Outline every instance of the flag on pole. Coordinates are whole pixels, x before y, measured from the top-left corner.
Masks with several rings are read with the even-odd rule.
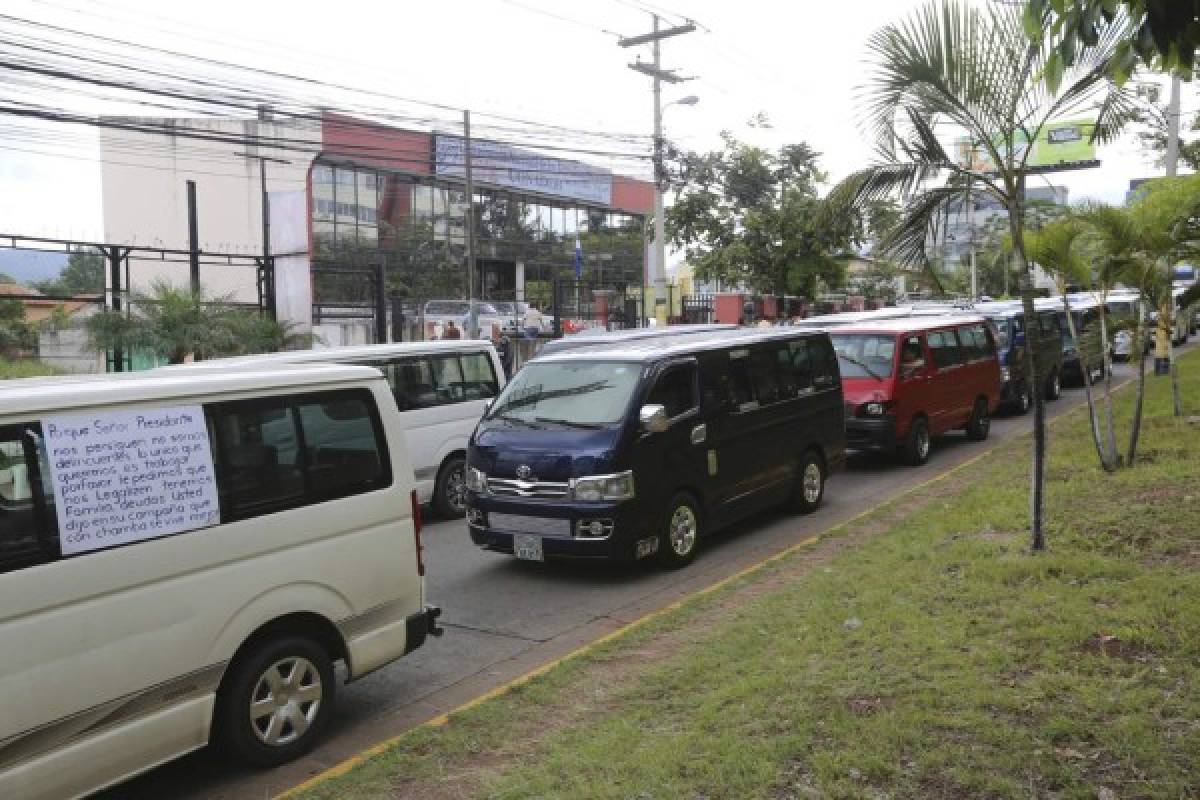
[[[578,280],[582,277],[583,265],[583,253],[580,240],[577,235],[575,240],[574,261],[574,265],[575,275]]]

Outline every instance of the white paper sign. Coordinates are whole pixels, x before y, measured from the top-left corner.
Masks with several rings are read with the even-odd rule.
[[[46,417],[42,424],[53,483],[62,553],[68,555],[102,549],[218,524],[219,502],[203,409],[199,404],[142,410],[98,411],[93,414]]]

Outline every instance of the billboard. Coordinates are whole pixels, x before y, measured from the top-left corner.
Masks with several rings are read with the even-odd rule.
[[[612,205],[612,174],[607,170],[577,161],[546,156],[492,141],[472,139],[471,143],[472,177],[474,182],[549,195],[603,205]],[[439,134],[435,138],[435,175],[465,178],[465,150],[463,137]]]
[[[1033,141],[1026,163],[1028,169],[1043,172],[1051,172],[1057,169],[1072,169],[1099,166],[1094,143],[1089,140],[1095,123],[1092,119],[1057,120],[1044,126]],[[975,171],[986,172],[995,172],[995,166],[985,148],[976,145],[973,149],[969,139],[960,139],[955,143],[957,162]],[[1017,158],[1024,157],[1031,145],[1028,137],[1018,131],[1015,144]],[[1006,149],[996,136],[992,140],[1003,157]]]

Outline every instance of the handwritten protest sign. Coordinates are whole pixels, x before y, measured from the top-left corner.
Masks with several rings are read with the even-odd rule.
[[[64,415],[45,418],[43,428],[53,484],[62,553],[68,555],[102,549],[218,524],[219,502],[204,412],[199,404],[152,409],[100,411],[84,415]]]

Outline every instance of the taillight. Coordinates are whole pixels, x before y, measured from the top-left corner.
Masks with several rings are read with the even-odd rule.
[[[421,508],[416,489],[410,492],[412,509],[412,513],[418,573],[421,577],[425,575],[425,568],[423,560],[423,547],[421,537],[422,520],[421,513]]]

